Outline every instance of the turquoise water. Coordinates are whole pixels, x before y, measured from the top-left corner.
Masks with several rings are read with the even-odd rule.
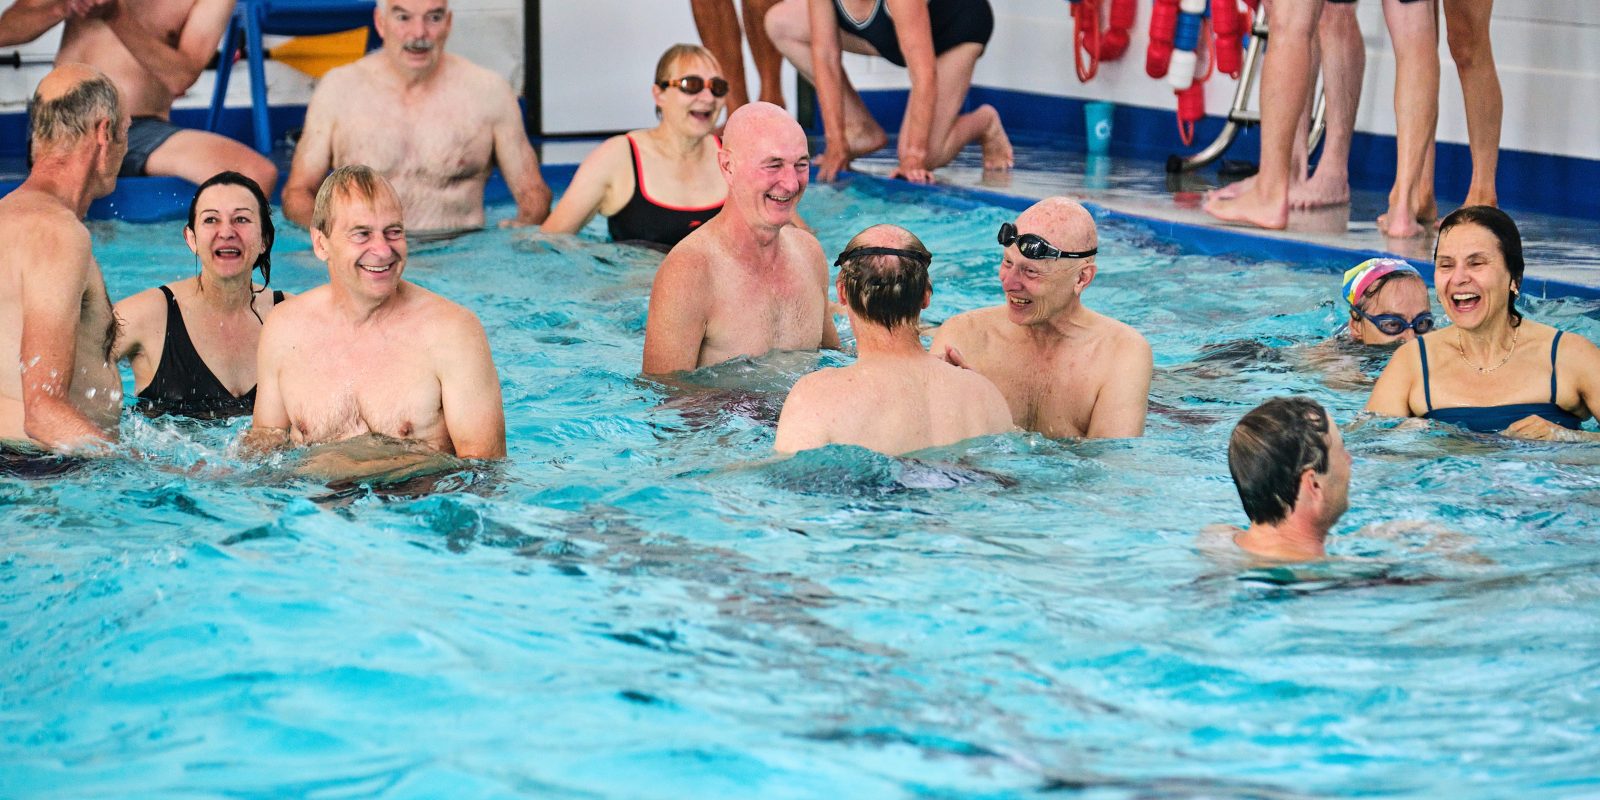
[[[1244,521],[1225,467],[1225,436],[1242,411],[1274,393],[1309,392],[1350,424],[1366,394],[1303,368],[1339,316],[1334,275],[1271,263],[1187,255],[1127,224],[1106,223],[1091,306],[1131,322],[1152,340],[1157,366],[1148,436],[1138,441],[1073,442],[1010,434],[900,460],[834,447],[778,463],[767,456],[783,388],[802,372],[845,356],[792,356],[726,365],[703,377],[725,389],[677,398],[636,376],[654,253],[491,230],[415,252],[406,276],[474,308],[486,323],[503,379],[511,457],[496,471],[451,476],[433,495],[334,492],[234,456],[243,424],[197,428],[130,415],[123,428],[131,454],[47,482],[0,478],[0,797],[1028,797],[1570,796],[1600,793],[1600,554],[1600,451],[1360,424],[1346,434],[1355,458],[1352,508],[1330,545],[1338,560],[1305,579],[1214,561],[1195,546],[1203,524]],[[868,222],[898,222],[920,234],[936,255],[932,320],[996,301],[994,229],[1015,211],[859,180],[848,188],[812,187],[802,209],[831,255]],[[115,297],[187,274],[193,267],[177,226],[96,225],[96,247]],[[326,279],[301,234],[282,229],[274,283],[298,291]],[[1532,317],[1600,338],[1594,303],[1547,301],[1530,306]]]

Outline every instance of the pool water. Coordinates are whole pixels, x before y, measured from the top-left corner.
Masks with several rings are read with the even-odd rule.
[[[0,797],[1025,797],[1571,796],[1600,793],[1600,450],[1353,422],[1366,397],[1353,383],[1305,370],[1306,356],[1338,324],[1337,279],[1329,270],[1189,254],[1130,223],[1106,220],[1090,306],[1136,325],[1151,340],[1157,364],[1146,438],[1074,443],[1014,433],[899,459],[836,446],[780,462],[768,455],[784,388],[801,373],[848,357],[794,354],[722,365],[698,377],[721,388],[684,396],[636,377],[655,253],[494,229],[414,251],[406,277],[474,308],[486,325],[503,381],[511,456],[499,469],[450,476],[433,493],[335,492],[235,455],[245,424],[196,426],[129,415],[123,427],[129,453],[47,481],[0,478]],[[1299,575],[1216,560],[1196,545],[1204,524],[1243,521],[1223,452],[1233,422],[1261,399],[1289,392],[1312,394],[1346,424],[1354,459],[1353,508],[1330,543],[1337,560]],[[935,254],[932,321],[997,301],[995,228],[1017,212],[950,194],[897,188],[861,177],[843,187],[813,186],[801,209],[831,255],[867,223],[898,222],[919,234]],[[115,298],[192,272],[179,225],[95,224],[96,248]],[[302,233],[281,226],[274,285],[296,292],[326,280]],[[1600,305],[1537,300],[1529,316],[1598,338]],[[1379,364],[1350,355],[1340,369],[1373,372]]]

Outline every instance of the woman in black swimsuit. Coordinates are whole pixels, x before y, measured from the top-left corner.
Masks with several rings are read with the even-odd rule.
[[[660,121],[653,129],[638,130],[606,140],[583,160],[560,201],[540,229],[545,233],[576,233],[598,213],[607,216],[611,239],[667,250],[717,213],[723,205],[728,187],[716,163],[719,144],[714,134],[730,88],[715,58],[705,48],[681,43],[670,48],[659,60],[652,92]]]
[[[192,201],[184,234],[189,248],[195,253],[199,268],[196,276],[142,292],[118,302],[114,309],[120,324],[114,358],[131,361],[139,402],[148,413],[207,418],[233,417],[252,413],[255,398],[257,345],[264,320],[286,296],[283,292],[265,290],[270,278],[270,255],[274,234],[269,202],[259,186],[239,172],[222,172],[201,184]],[[253,284],[254,269],[262,269],[262,284]]]
[[[1524,264],[1520,235],[1513,221],[1497,208],[1470,205],[1453,212],[1442,222],[1435,254],[1435,292],[1452,325],[1426,334],[1399,348],[1375,385],[1366,409],[1383,415],[1424,417],[1483,433],[1500,433],[1521,438],[1576,441],[1600,439],[1600,435],[1578,428],[1600,405],[1600,349],[1586,339],[1525,318],[1514,306],[1523,280]]]
[[[947,164],[968,144],[981,143],[984,169],[1010,169],[1014,154],[997,112],[989,104],[961,114],[977,59],[981,56],[993,30],[994,19],[989,0],[785,0],[767,12],[766,27],[775,45],[815,85],[827,146],[817,163],[819,180],[830,181],[854,158],[881,149],[888,137],[871,115],[843,71],[841,51],[877,56],[908,69],[911,88],[897,143],[899,165],[893,175],[917,182],[932,181],[932,170]]]

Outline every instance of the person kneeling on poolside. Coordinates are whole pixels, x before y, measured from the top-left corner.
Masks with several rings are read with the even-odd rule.
[[[307,292],[274,312],[260,335],[257,402],[247,444],[257,449],[336,442],[372,433],[420,444],[427,451],[475,459],[504,457],[505,429],[499,381],[482,324],[469,310],[402,279],[408,250],[400,202],[389,183],[367,166],[355,165],[334,170],[317,193],[311,236],[313,251],[328,264],[329,283]],[[307,464],[308,471],[343,476],[359,470],[371,474],[397,465],[378,463],[350,464],[333,458],[327,463]],[[397,459],[411,465],[416,448]]]
[[[1245,530],[1230,527],[1223,530],[1237,547],[1257,557],[1280,561],[1306,561],[1326,558],[1325,541],[1329,531],[1347,509],[1352,460],[1339,431],[1320,404],[1303,397],[1278,397],[1267,401],[1246,414],[1235,427],[1228,445],[1228,467],[1251,525]]]
[[[774,449],[788,453],[835,444],[857,445],[891,455],[950,444],[964,439],[1007,431],[1013,428],[1005,397],[982,375],[955,367],[922,349],[917,322],[932,297],[928,269],[932,256],[912,233],[892,225],[877,225],[857,234],[835,264],[841,268],[835,286],[857,339],[858,359],[850,366],[811,373],[798,380],[786,399],[778,425]]]
[[[999,275],[1007,304],[956,315],[935,331],[932,352],[963,366],[969,366],[994,382],[1005,396],[1018,426],[1053,437],[1132,438],[1143,434],[1153,362],[1150,347],[1142,335],[1128,325],[1088,309],[1080,299],[1096,275],[1097,234],[1092,216],[1071,198],[1052,197],[1034,204],[1013,223],[1002,224],[998,239],[1004,249]]]
[[[1509,216],[1491,206],[1468,206],[1451,213],[1441,224],[1435,255],[1435,292],[1453,326],[1430,333],[1400,347],[1377,381],[1366,409],[1387,416],[1415,416],[1446,422],[1484,433],[1500,433],[1521,438],[1577,441],[1600,439],[1600,435],[1580,430],[1580,425],[1600,404],[1600,350],[1586,338],[1526,319],[1514,308],[1525,268],[1520,234]]]
[[[654,375],[690,370],[741,356],[760,356],[772,350],[810,350],[840,346],[826,296],[828,269],[816,236],[793,225],[795,210],[807,184],[810,163],[805,135],[798,123],[777,106],[760,102],[747,105],[729,117],[717,163],[729,190],[725,209],[674,247],[658,268],[650,295],[642,371]]]
[[[1435,323],[1431,311],[1427,287],[1420,273],[1404,260],[1385,258],[1372,258],[1361,263],[1344,273],[1343,296],[1349,306],[1349,336],[1356,343],[1372,345],[1399,345],[1433,330]]]
[[[288,295],[280,291],[264,292],[270,282],[270,256],[275,235],[269,202],[261,188],[245,175],[229,171],[210,177],[195,192],[184,231],[187,244],[196,255],[200,270],[195,276],[127,297],[114,307],[121,325],[114,353],[116,360],[130,360],[138,396],[149,412],[204,418],[235,417],[252,413],[256,395],[257,347],[265,320]],[[251,277],[256,267],[262,271],[262,285],[254,285]]]
[[[703,47],[679,43],[668,49],[658,62],[652,91],[660,123],[653,129],[635,131],[606,140],[583,160],[564,195],[540,230],[545,233],[576,233],[598,212],[606,216],[611,239],[668,250],[721,210],[728,188],[719,171],[715,130],[729,86],[715,58]],[[645,176],[652,188],[646,191]]]

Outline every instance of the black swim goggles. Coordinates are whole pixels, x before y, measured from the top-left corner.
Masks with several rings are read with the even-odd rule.
[[[881,247],[859,247],[842,252],[834,263],[834,267],[842,266],[848,261],[853,261],[859,257],[878,255],[890,255],[905,258],[926,268],[931,262],[933,256],[929,253],[904,249]]]
[[[697,94],[709,86],[712,96],[718,98],[726,96],[730,91],[731,87],[728,81],[720,77],[712,77],[709,81],[697,75],[688,75],[675,80],[664,80],[657,82],[657,86],[664,90],[675,86],[684,93],[691,95]]]
[[[1431,312],[1425,311],[1408,321],[1400,315],[1390,314],[1369,315],[1359,307],[1352,306],[1353,310],[1363,318],[1374,325],[1380,332],[1387,336],[1396,336],[1408,329],[1414,330],[1418,336],[1428,333],[1435,328],[1435,321]]]
[[[1007,222],[1001,224],[998,234],[998,243],[1004,247],[1010,247],[1014,242],[1024,257],[1035,260],[1070,258],[1087,258],[1097,254],[1098,247],[1079,252],[1065,251],[1055,248],[1044,239],[1036,234],[1018,234],[1015,224]]]

